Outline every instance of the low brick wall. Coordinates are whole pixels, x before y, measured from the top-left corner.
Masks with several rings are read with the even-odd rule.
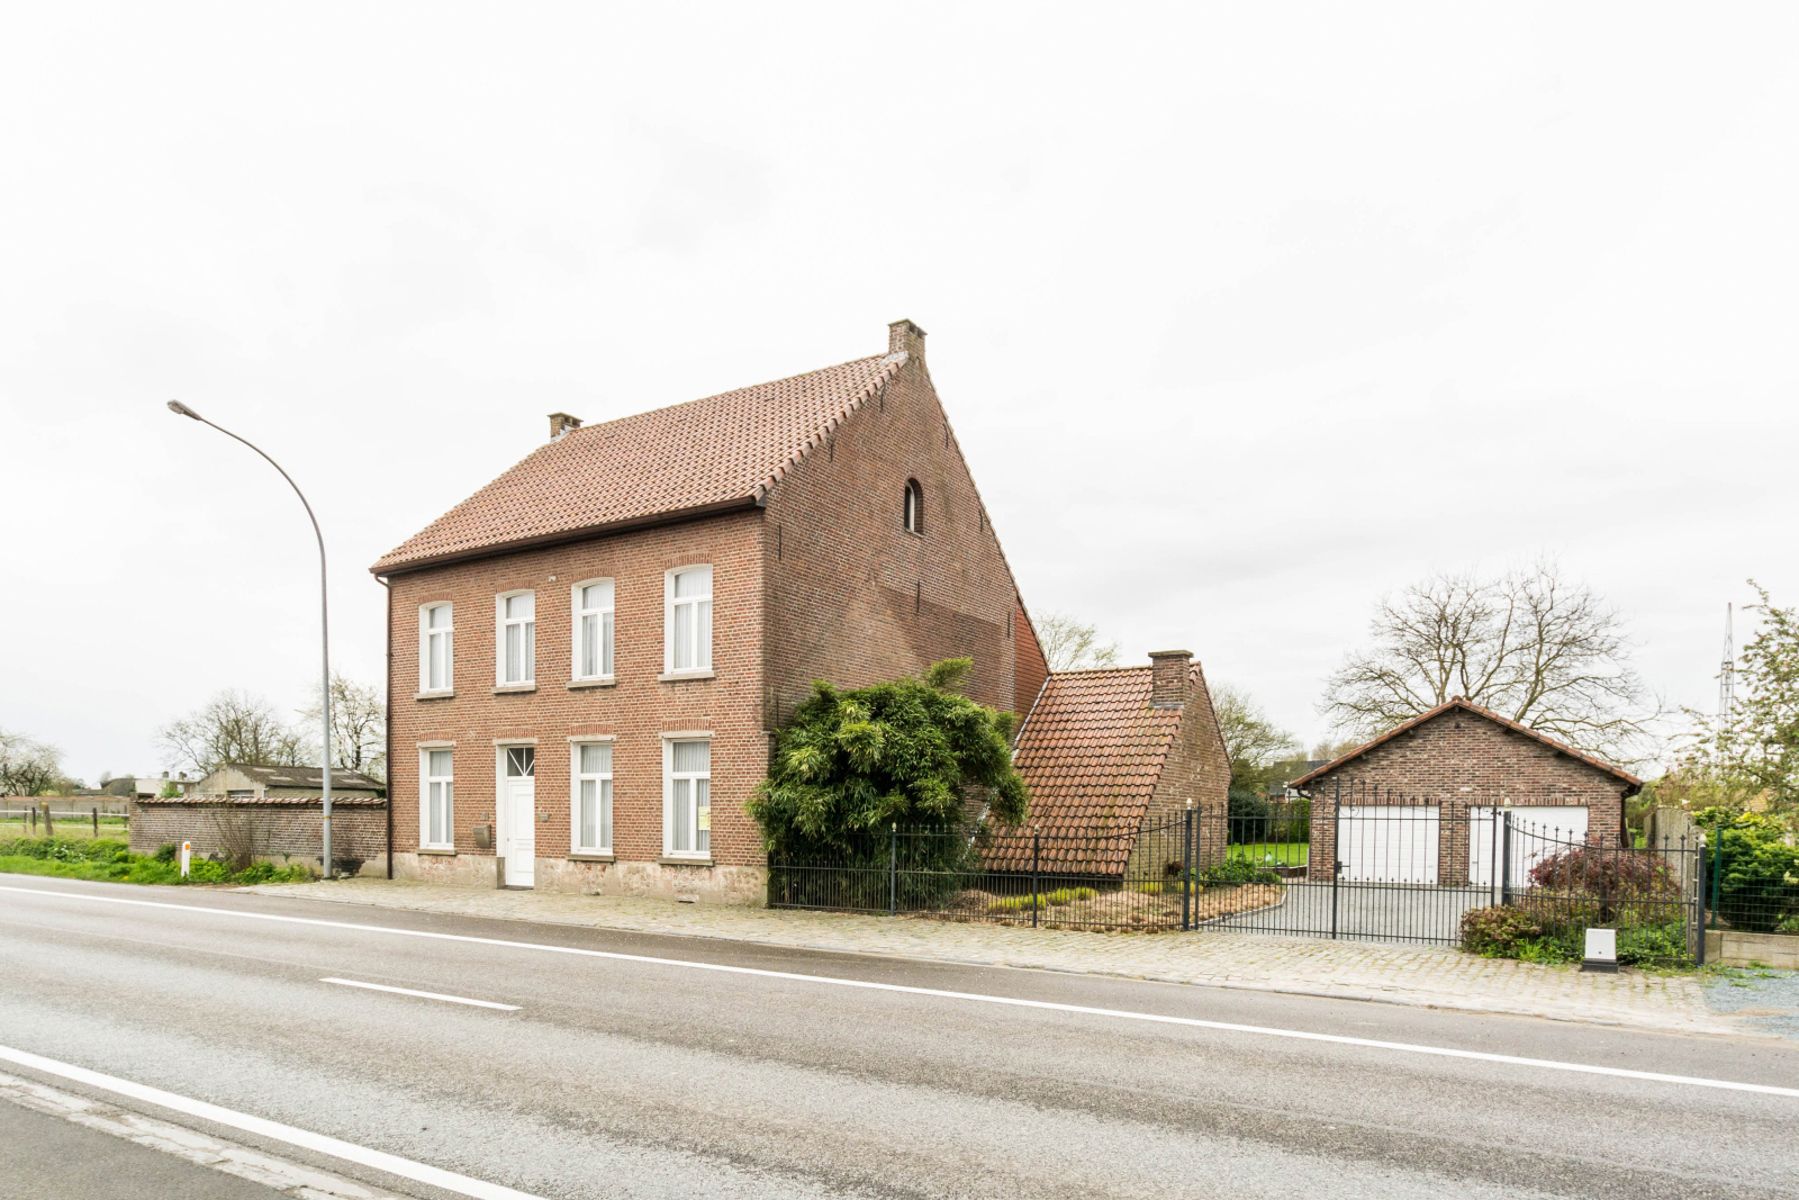
[[[193,796],[164,800],[139,800],[132,805],[129,845],[134,852],[150,854],[163,845],[191,841],[196,854],[202,857],[229,857],[233,847],[247,847],[254,858],[283,864],[294,861],[318,865],[321,857],[322,805],[319,797],[287,797],[263,800],[246,800],[212,796]],[[333,857],[340,870],[351,871],[366,863],[385,863],[387,840],[387,800],[380,798],[356,797],[333,799]]]

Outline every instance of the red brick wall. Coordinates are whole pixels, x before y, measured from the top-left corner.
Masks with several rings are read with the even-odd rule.
[[[663,853],[663,731],[712,731],[711,853],[718,865],[759,866],[765,861],[758,832],[743,809],[752,789],[766,775],[768,748],[762,721],[763,514],[752,511],[396,575],[392,580],[390,715],[392,750],[389,781],[394,810],[396,850],[411,853],[419,844],[419,743],[454,742],[455,786],[454,835],[458,856],[493,857],[474,847],[473,828],[496,820],[496,740],[535,739],[538,882],[570,852],[570,735],[614,734],[614,848],[617,859],[655,862]],[[664,666],[664,575],[669,568],[700,563],[713,565],[713,679],[659,683]],[[615,679],[612,687],[572,689],[572,584],[598,576],[615,579]],[[536,691],[495,695],[495,595],[522,588],[536,591]],[[419,700],[418,607],[445,599],[454,603],[454,697]],[[603,867],[584,865],[559,880],[571,886],[598,885]],[[423,861],[420,868],[470,878],[469,870]]]
[[[995,536],[921,360],[914,356],[878,399],[870,399],[773,490],[766,511],[769,644],[767,650],[768,717],[778,726],[808,694],[815,678],[854,688],[917,672],[934,661],[963,655],[975,659],[967,693],[982,703],[1004,710],[1016,709],[1022,688],[1014,664],[1019,635],[1016,593]],[[918,479],[923,491],[923,535],[903,528],[903,497],[907,479]]]
[[[1229,771],[1229,763],[1203,676],[1197,668],[1192,668],[1185,688],[1180,722],[1151,802],[1151,819],[1177,816],[1191,803],[1199,812],[1200,864],[1206,867],[1223,861],[1226,853]]]
[[[1014,615],[1014,660],[1015,664],[1014,709],[1022,722],[1040,693],[1049,673],[1045,657],[1033,626],[1021,603],[1016,603]]]
[[[1558,751],[1537,740],[1464,710],[1452,709],[1346,763],[1342,768],[1312,781],[1305,790],[1313,797],[1309,878],[1330,878],[1336,857],[1332,804],[1339,794],[1343,805],[1439,805],[1439,883],[1455,883],[1467,879],[1468,808],[1479,806],[1588,806],[1588,836],[1616,845],[1623,828],[1624,781],[1581,760]]]

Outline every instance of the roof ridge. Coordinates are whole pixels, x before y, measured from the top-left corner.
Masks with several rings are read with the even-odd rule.
[[[732,388],[708,395],[638,410],[589,424],[584,424],[568,431],[566,436],[575,437],[608,427],[619,422],[666,412],[684,407],[717,401],[743,393],[790,383],[823,373],[891,357],[891,355],[866,355],[789,375]]]

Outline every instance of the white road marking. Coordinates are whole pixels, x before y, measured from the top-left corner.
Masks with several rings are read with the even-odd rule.
[[[376,1190],[335,1174],[253,1150],[248,1147],[7,1073],[0,1073],[0,1097],[19,1106],[185,1160],[198,1166],[247,1179],[286,1194],[326,1200],[402,1200],[392,1192]]]
[[[391,986],[336,977],[323,977],[319,981],[324,983],[396,994],[504,1011],[521,1011],[520,1006],[433,992]]]
[[[1647,1071],[1282,1028],[923,987],[496,938],[124,898],[54,890],[0,885],[0,891],[119,905],[175,910],[235,918],[479,945],[830,986],[1169,1025],[1582,1074],[1776,1096],[1799,1099],[1799,1088],[1778,1086]]]
[[[391,1174],[478,1200],[542,1200],[541,1197],[323,1135],[13,1048],[0,1045],[0,1060],[149,1104]]]

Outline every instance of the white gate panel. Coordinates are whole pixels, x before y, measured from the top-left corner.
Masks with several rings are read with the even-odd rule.
[[[1475,886],[1495,886],[1499,884],[1498,869],[1499,851],[1495,844],[1496,839],[1503,840],[1502,823],[1504,814],[1510,812],[1514,831],[1509,878],[1514,889],[1529,886],[1528,874],[1539,862],[1560,852],[1568,844],[1580,844],[1586,841],[1589,821],[1588,806],[1514,806],[1507,808],[1482,806],[1470,808],[1470,879]]]
[[[1337,859],[1343,864],[1340,878],[1346,882],[1433,884],[1438,882],[1439,814],[1435,806],[1366,805],[1341,807],[1337,821],[1338,844]]]

